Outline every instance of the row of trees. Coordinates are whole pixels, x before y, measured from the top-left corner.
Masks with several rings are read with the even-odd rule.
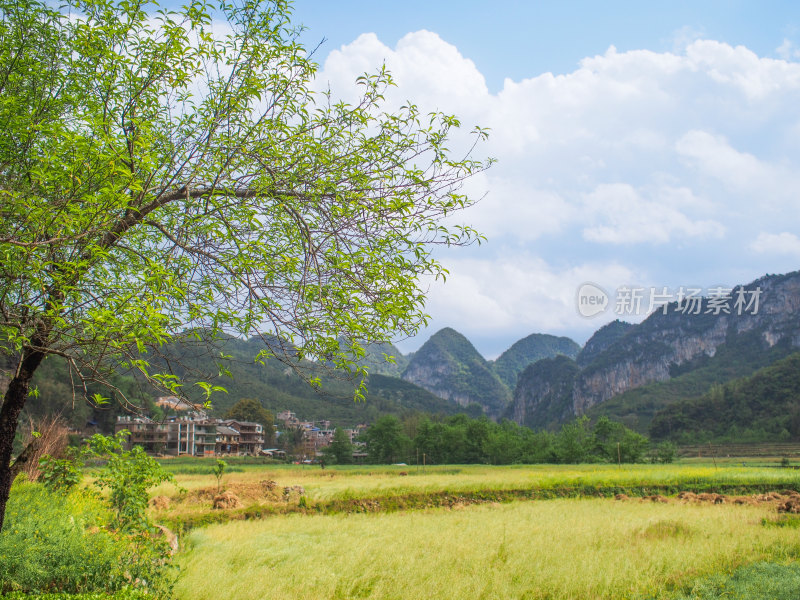
[[[398,463],[459,464],[568,463],[617,462],[633,463],[646,461],[671,462],[674,458],[674,446],[666,444],[651,449],[649,439],[603,416],[594,425],[585,417],[563,425],[558,432],[534,431],[510,421],[495,423],[485,418],[473,419],[461,414],[437,422],[426,417],[401,421],[396,416],[385,416],[372,425],[364,434],[369,460],[375,463]]]

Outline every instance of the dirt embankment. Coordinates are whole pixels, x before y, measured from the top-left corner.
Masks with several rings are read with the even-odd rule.
[[[497,490],[479,490],[460,492],[415,492],[398,495],[325,500],[317,501],[309,498],[302,486],[280,487],[270,480],[260,482],[231,484],[222,492],[214,488],[203,488],[170,498],[159,498],[152,501],[156,519],[167,524],[172,528],[181,531],[208,524],[236,520],[257,519],[275,515],[294,513],[309,514],[370,513],[442,508],[455,509],[476,504],[499,503],[523,500],[543,500],[557,498],[599,497],[614,498],[620,501],[756,505],[774,505],[777,511],[800,514],[800,491],[793,489],[776,490],[766,485],[710,485],[687,490],[684,486],[626,486],[604,487],[590,486]]]

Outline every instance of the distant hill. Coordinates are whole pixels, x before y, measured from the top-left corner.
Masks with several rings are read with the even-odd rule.
[[[322,369],[312,363],[305,362],[298,366],[309,376],[320,377],[321,383],[319,390],[315,390],[289,366],[275,359],[266,360],[263,364],[255,363],[252,357],[265,347],[263,341],[256,337],[249,340],[229,339],[224,346],[224,352],[231,357],[225,364],[233,377],[220,377],[217,382],[227,388],[228,393],[218,395],[213,399],[216,412],[223,412],[242,397],[255,397],[267,408],[274,411],[289,409],[306,419],[315,420],[326,418],[337,424],[345,424],[376,420],[381,415],[420,411],[446,415],[458,413],[461,409],[456,403],[438,397],[419,387],[392,377],[374,373],[369,377],[367,401],[354,403],[353,393],[356,382]],[[207,356],[201,354],[199,368],[206,371],[218,361],[209,361]],[[192,364],[192,357],[185,354],[182,359],[183,364]]]
[[[474,404],[480,405],[485,413],[493,418],[503,413],[510,399],[510,390],[493,371],[489,364],[463,335],[450,328],[444,328],[433,335],[420,349],[415,352],[402,376],[404,380],[409,381],[426,389],[441,398],[452,400],[464,407]]]
[[[681,311],[676,303],[668,304],[666,314],[659,309],[637,326],[616,322],[603,327],[587,342],[576,363],[580,370],[574,375],[568,417],[585,414],[595,417],[607,415],[641,431],[646,431],[656,413],[671,403],[705,393],[712,386],[752,372],[786,356],[800,347],[800,271],[783,275],[770,275],[732,290],[731,297],[759,298],[758,310],[715,310],[707,298],[696,311]],[[535,377],[521,378],[514,393],[514,405],[508,410],[515,415],[525,415],[526,423],[535,427],[547,427],[549,421],[532,422],[529,415],[547,415],[556,400],[553,395],[555,389],[561,402],[567,402],[559,369],[552,371],[541,367]]]
[[[368,368],[369,374],[375,374],[386,375],[400,378],[409,363],[409,358],[405,356],[392,344],[388,343],[374,344],[367,345],[365,359],[361,362]],[[387,357],[391,357],[393,361],[387,359]]]
[[[699,443],[709,441],[742,442],[800,440],[800,353],[794,353],[789,356],[746,377],[734,379],[722,385],[716,385],[700,397],[684,399],[671,404],[656,413],[650,425],[649,432],[655,439],[668,439],[688,443]]]
[[[540,360],[560,355],[574,359],[581,350],[580,346],[569,337],[558,337],[548,334],[534,333],[516,342],[495,361],[491,363],[491,368],[508,387],[513,390],[517,383],[517,377],[528,366]]]
[[[578,366],[584,367],[589,364],[605,350],[614,344],[628,332],[635,325],[617,319],[605,325],[595,332],[575,358]]]
[[[669,380],[654,382],[626,391],[588,409],[585,414],[594,419],[604,415],[642,433],[648,433],[651,421],[658,412],[673,403],[702,395],[712,387],[750,374],[791,354],[794,350],[789,339],[783,339],[771,347],[766,348],[757,331],[733,337],[729,342],[720,345],[713,356],[703,355],[692,361],[672,368]]]
[[[557,429],[559,425],[572,417],[572,396],[574,381],[580,370],[575,361],[563,354],[554,357],[542,359],[528,366],[519,376],[513,400],[507,411],[506,416],[520,424],[538,429]]]
[[[413,412],[448,415],[464,411],[455,401],[443,399],[407,381],[373,372],[368,379],[368,393],[366,402],[355,402],[353,398],[355,381],[335,377],[311,363],[300,364],[307,376],[320,376],[323,382],[320,390],[314,389],[288,366],[275,359],[266,359],[262,365],[252,359],[266,344],[256,337],[249,340],[226,338],[213,350],[200,343],[170,343],[163,348],[163,353],[173,359],[173,371],[180,376],[192,375],[226,388],[227,393],[215,393],[212,397],[212,413],[221,416],[241,398],[253,398],[273,412],[288,409],[309,420],[329,419],[336,425],[350,426],[362,422],[372,422],[384,414],[402,415]],[[76,427],[81,427],[88,421],[97,422],[104,431],[112,428],[117,414],[125,412],[115,401],[100,409],[92,409],[83,402],[79,392],[77,405],[72,406],[72,390],[66,367],[60,359],[50,358],[35,379],[40,391],[39,397],[28,402],[28,413],[38,416],[60,412]],[[128,397],[145,407],[152,405],[152,397],[163,394],[128,376],[120,376],[117,381]],[[203,401],[201,388],[189,386],[185,392],[193,402]],[[227,369],[231,376],[221,375]],[[158,359],[149,357],[156,364]]]

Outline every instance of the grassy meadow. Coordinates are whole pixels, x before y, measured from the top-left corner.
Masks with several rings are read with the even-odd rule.
[[[615,598],[667,597],[670,591],[697,578],[760,559],[784,560],[800,554],[800,538],[795,528],[762,526],[762,520],[770,511],[763,506],[689,505],[603,499],[563,499],[394,513],[322,516],[290,515],[274,519],[234,522],[193,530],[185,541],[186,551],[179,558],[181,573],[175,596],[182,600],[215,600],[219,597],[293,599],[379,598],[383,599],[474,598]]]
[[[179,600],[215,600],[222,597],[286,599],[361,598],[672,598],[690,590],[695,581],[762,560],[772,563],[790,562],[800,556],[800,535],[797,528],[764,526],[777,520],[776,503],[747,504],[690,502],[675,497],[679,489],[743,494],[771,490],[800,489],[800,470],[736,464],[610,465],[492,467],[488,466],[353,466],[322,469],[318,466],[262,465],[231,462],[221,487],[239,496],[243,507],[224,511],[210,506],[217,487],[209,461],[166,463],[176,475],[176,484],[163,484],[154,492],[169,499],[168,506],[153,510],[157,520],[190,523],[195,516],[212,515],[218,523],[209,525],[201,518],[183,530],[176,595]],[[427,498],[448,493],[451,503],[405,506],[390,502],[391,498]],[[590,497],[596,489],[630,494],[630,498]],[[304,495],[282,496],[281,489],[302,486]],[[264,492],[264,482],[273,482],[274,492]],[[640,496],[665,493],[655,501]],[[525,499],[501,492],[522,492]]]
[[[318,501],[397,496],[413,493],[433,493],[440,492],[463,493],[487,490],[545,490],[557,488],[628,487],[679,487],[750,486],[785,487],[800,486],[800,471],[762,466],[743,466],[739,463],[715,466],[705,463],[658,465],[640,464],[618,466],[605,464],[575,465],[526,465],[504,466],[471,465],[418,467],[414,466],[344,466],[322,469],[318,466],[231,464],[222,479],[228,487],[269,480],[282,487],[297,485],[304,487],[308,500]],[[217,486],[210,473],[214,462],[196,460],[190,463],[170,467],[168,460],[164,462],[175,474],[177,484],[188,491]],[[153,491],[154,495],[176,495],[176,487],[172,484],[164,484]]]

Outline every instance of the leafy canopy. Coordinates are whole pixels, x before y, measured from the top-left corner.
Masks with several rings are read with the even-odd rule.
[[[254,422],[262,425],[265,444],[271,444],[274,440],[274,415],[268,410],[257,400],[250,398],[242,398],[233,405],[225,414],[225,419],[234,419],[240,421],[245,421]]]
[[[68,359],[77,382],[105,381],[111,367],[128,368],[179,394],[182,381],[151,358],[166,341],[188,335],[264,335],[269,354],[285,359],[318,358],[340,369],[353,369],[365,342],[385,340],[394,333],[413,334],[425,319],[420,277],[446,274],[432,255],[432,244],[469,244],[480,237],[471,227],[444,226],[442,219],[473,202],[459,189],[465,179],[489,166],[492,161],[454,156],[446,144],[459,120],[443,113],[424,114],[410,102],[394,113],[384,110],[384,93],[393,81],[385,68],[359,78],[360,99],[351,105],[311,90],[317,67],[297,40],[289,3],[283,0],[192,1],[178,11],[164,10],[152,1],[70,0],[59,11],[35,0],[0,0],[0,343],[17,356],[58,354]],[[476,127],[475,142],[487,134]]]

